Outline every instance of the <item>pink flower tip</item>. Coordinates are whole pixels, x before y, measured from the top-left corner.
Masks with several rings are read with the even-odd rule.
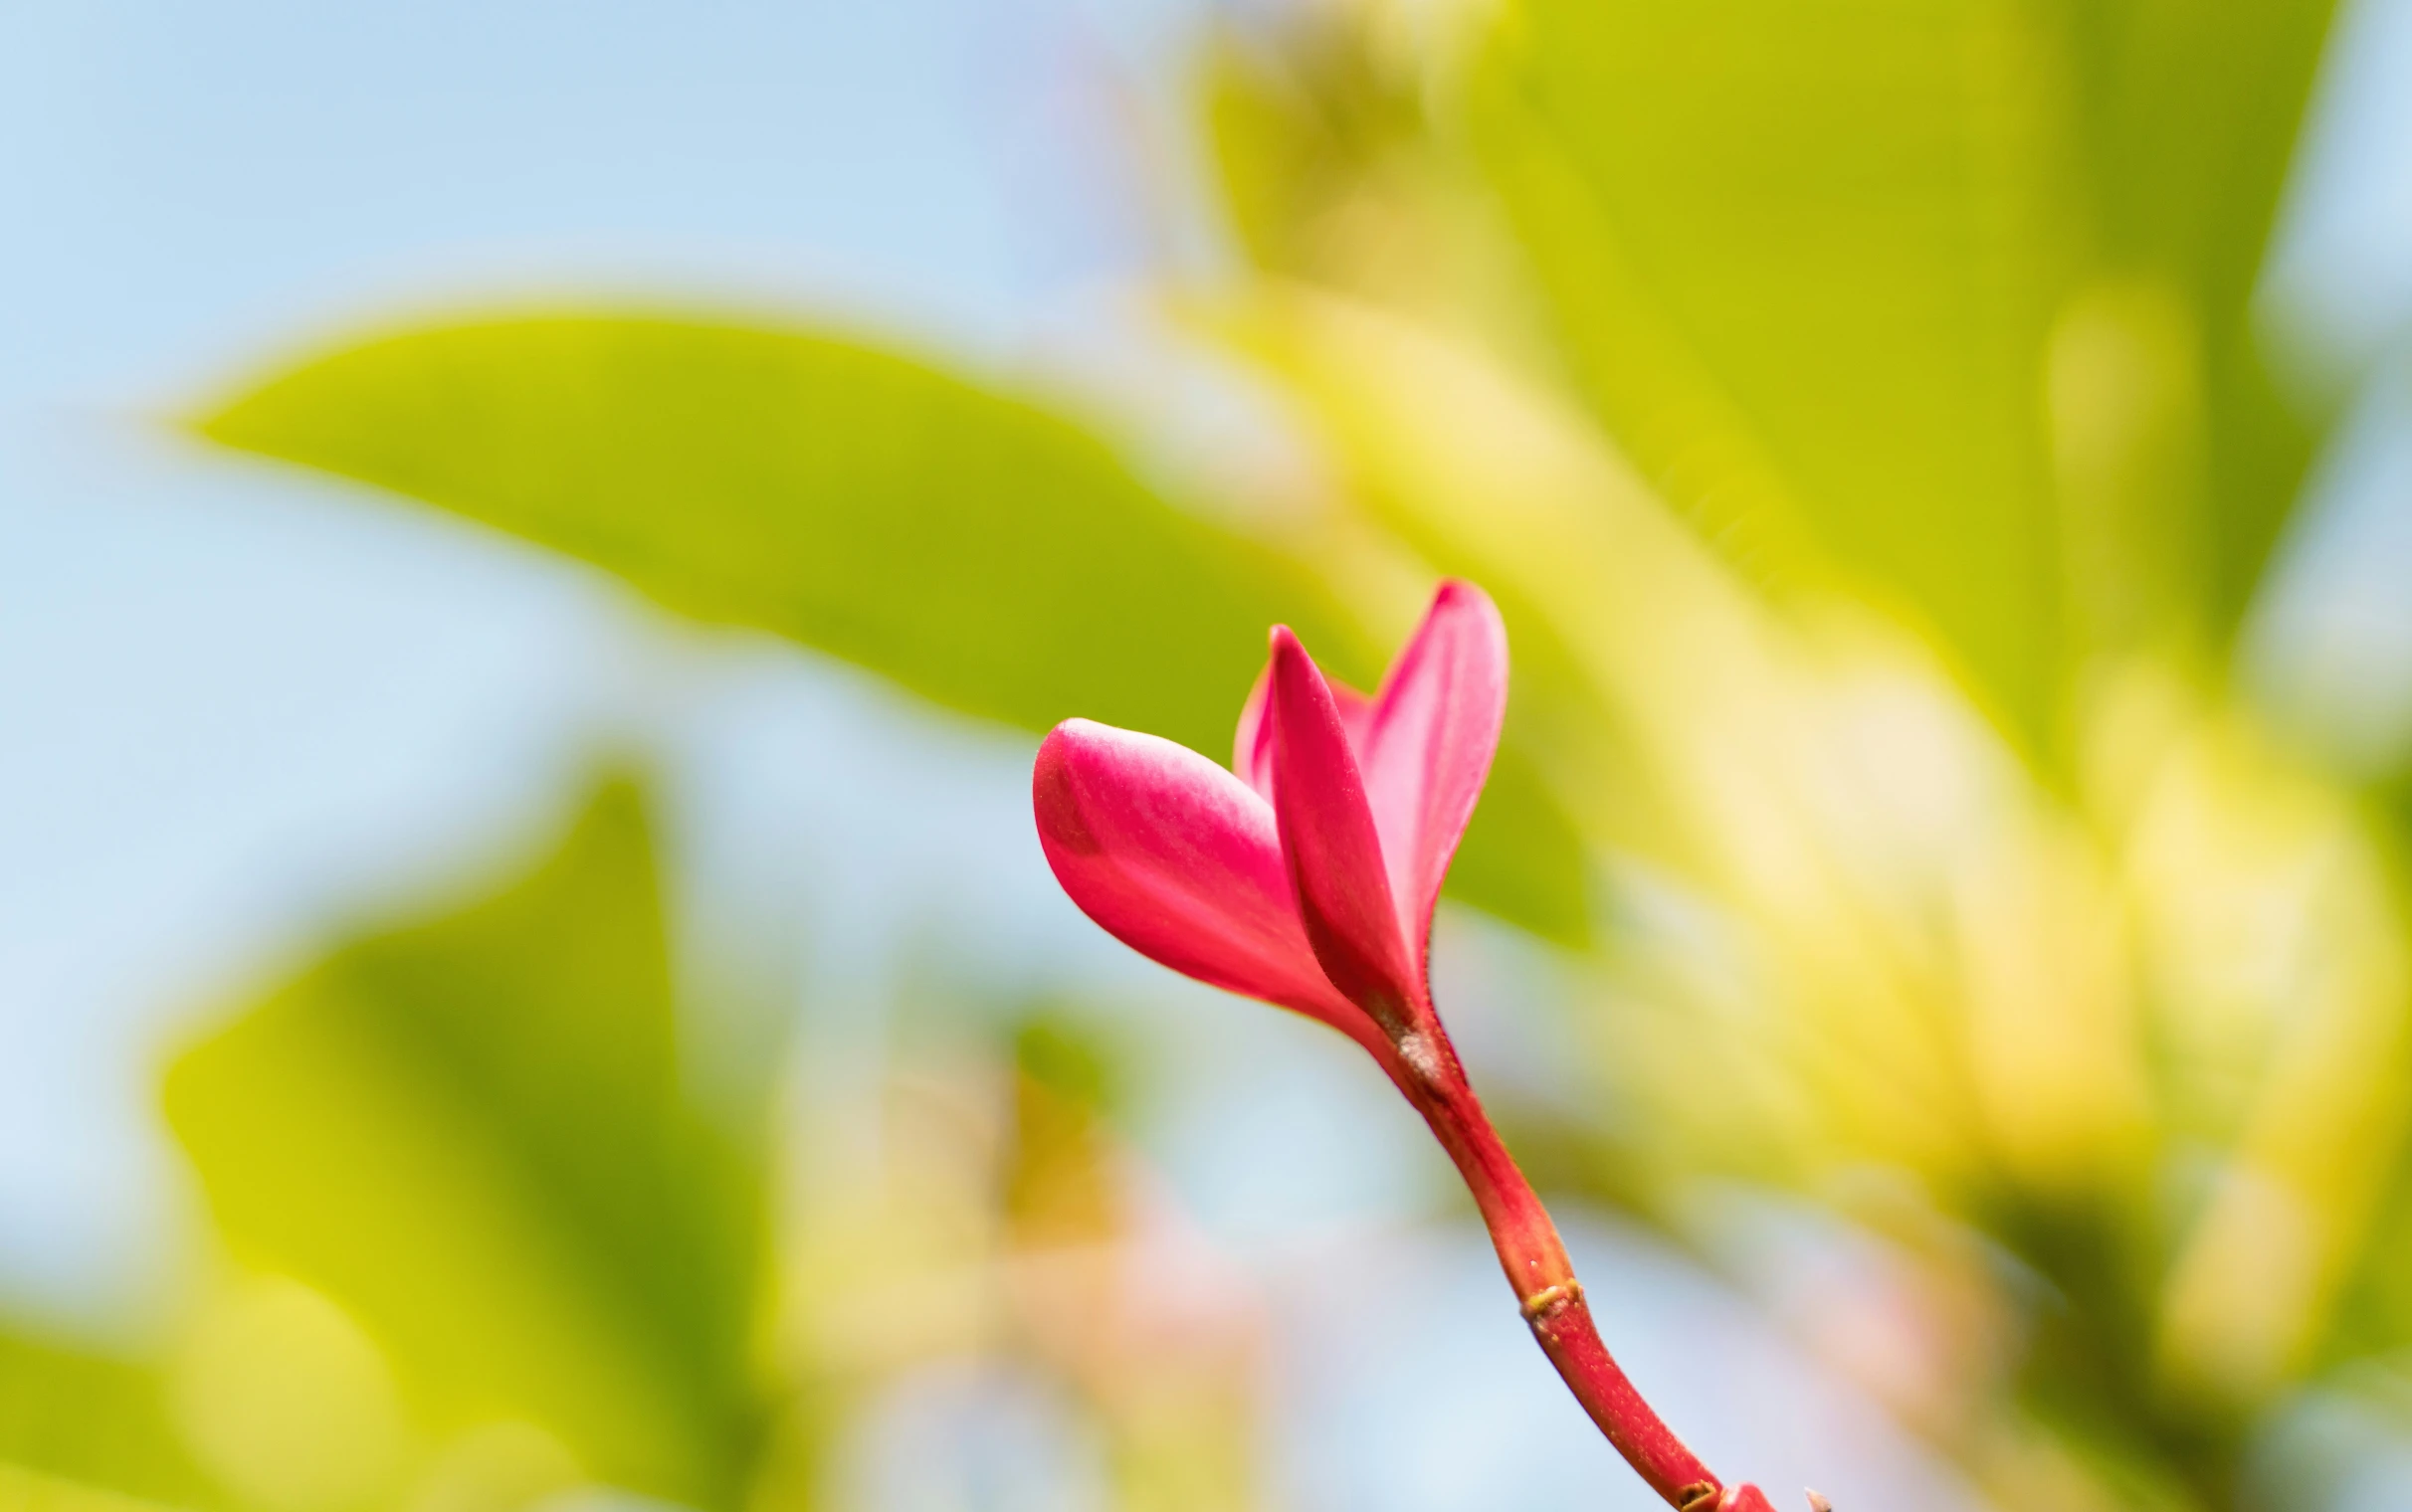
[[[1431,919],[1442,882],[1486,782],[1504,718],[1508,672],[1506,634],[1492,601],[1471,583],[1444,581],[1423,620],[1371,697],[1325,676],[1287,625],[1271,628],[1268,664],[1241,713],[1232,770],[1164,740],[1074,718],[1044,740],[1033,775],[1034,808],[1043,849],[1062,887],[1093,920],[1142,954],[1200,980],[1319,1018],[1375,1048],[1393,1043],[1432,1017],[1426,962]]]

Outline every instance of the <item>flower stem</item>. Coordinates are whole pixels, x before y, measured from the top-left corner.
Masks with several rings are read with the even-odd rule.
[[[1613,1358],[1601,1338],[1554,1222],[1508,1151],[1481,1105],[1446,1036],[1435,1025],[1400,1037],[1391,1075],[1434,1132],[1467,1183],[1535,1339],[1596,1425],[1650,1487],[1679,1512],[1772,1512],[1756,1486],[1726,1487],[1651,1408]]]

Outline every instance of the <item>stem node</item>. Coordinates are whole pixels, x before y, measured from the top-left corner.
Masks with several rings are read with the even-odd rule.
[[[1418,1084],[1428,1093],[1439,1093],[1448,1089],[1447,1067],[1429,1036],[1410,1030],[1393,1036],[1393,1044],[1400,1059]]]
[[[1555,1225],[1481,1107],[1438,1021],[1390,1036],[1395,1062],[1388,1067],[1401,1090],[1420,1111],[1465,1179],[1533,1336],[1596,1425],[1657,1494],[1679,1512],[1773,1512],[1761,1494],[1747,1484],[1728,1491],[1645,1401],[1603,1344]]]
[[[1550,1316],[1582,1298],[1583,1292],[1579,1282],[1571,1280],[1548,1286],[1526,1298],[1520,1304],[1521,1316],[1536,1327],[1545,1323]]]

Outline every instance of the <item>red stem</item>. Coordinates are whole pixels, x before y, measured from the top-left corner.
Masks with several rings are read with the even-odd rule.
[[[1756,1486],[1727,1487],[1691,1451],[1642,1397],[1603,1343],[1557,1229],[1540,1200],[1507,1150],[1478,1100],[1445,1034],[1434,1021],[1426,1030],[1401,1037],[1395,1056],[1383,1056],[1386,1069],[1427,1122],[1465,1179],[1536,1340],[1595,1424],[1654,1491],[1680,1512],[1773,1512]]]

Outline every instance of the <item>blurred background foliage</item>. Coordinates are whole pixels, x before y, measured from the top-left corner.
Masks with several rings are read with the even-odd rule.
[[[1718,1269],[2009,1509],[2320,1506],[2340,1469],[2278,1427],[2337,1400],[2412,1430],[2412,993],[2400,786],[2266,715],[2237,653],[2333,409],[2279,382],[2257,294],[2330,17],[2326,0],[1336,3],[1229,13],[1194,60],[1196,138],[1238,256],[1149,291],[1165,347],[1234,372],[1311,459],[1311,484],[1253,499],[1228,475],[1150,467],[1129,414],[790,321],[651,308],[541,307],[423,322],[288,360],[191,417],[217,446],[356,481],[588,563],[683,618],[785,637],[959,712],[1033,732],[1076,713],[1166,734],[1219,756],[1274,620],[1363,682],[1444,571],[1483,581],[1507,611],[1518,664],[1508,740],[1452,895],[1549,944],[1572,985],[1554,1023],[1583,1095],[1501,1105],[1517,1147],[1562,1197],[1621,1208]],[[1263,1502],[1255,1324],[1208,1281],[1186,1290],[1119,1129],[1114,1047],[1074,1008],[1033,1005],[1005,1043],[871,1090],[886,1132],[872,1156],[812,1165],[781,1094],[707,1098],[682,1068],[680,1000],[641,776],[606,776],[556,853],[474,907],[366,933],[231,1016],[166,1068],[165,1108],[219,1232],[221,1277],[155,1370],[0,1337],[0,1501],[325,1512],[502,1510],[589,1481],[713,1511],[810,1505],[849,1406],[916,1362],[984,1351],[1038,1363],[1108,1444],[1111,1505],[1202,1512]],[[1811,1285],[1838,1243],[1873,1257],[1874,1291]]]

